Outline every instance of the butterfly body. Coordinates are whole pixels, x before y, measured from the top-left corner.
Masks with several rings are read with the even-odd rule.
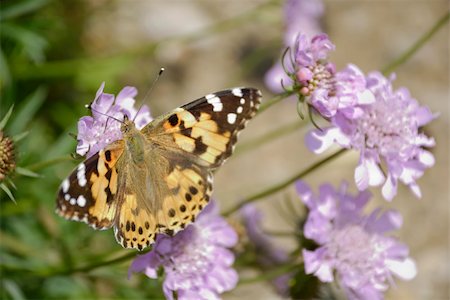
[[[134,123],[126,118],[121,126],[122,138],[110,144],[78,166],[62,184],[58,193],[57,213],[68,219],[85,222],[97,229],[114,228],[116,240],[125,248],[136,248],[140,250],[153,243],[157,234],[167,234],[172,235],[194,221],[199,212],[208,204],[212,191],[213,171],[223,163],[231,154],[239,132],[256,112],[262,96],[258,90],[249,88],[236,88],[209,95],[187,104],[157,118],[140,130],[135,127]]]

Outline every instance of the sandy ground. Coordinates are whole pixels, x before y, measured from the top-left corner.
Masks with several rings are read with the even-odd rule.
[[[154,90],[150,104],[155,115],[207,93],[233,86],[254,86],[262,89],[266,101],[273,95],[265,88],[261,78],[275,57],[277,44],[282,36],[281,8],[276,5],[262,11],[255,16],[246,15],[240,24],[220,32],[204,35],[186,43],[170,37],[196,32],[217,22],[256,8],[264,1],[117,1],[117,5],[102,14],[94,14],[85,34],[92,51],[108,51],[139,46],[149,42],[165,40],[148,59],[139,62],[133,71],[124,75],[123,83],[137,86],[142,91],[148,89],[150,80],[161,66],[165,66],[167,71]],[[411,256],[416,260],[419,272],[416,278],[409,282],[396,281],[397,288],[390,288],[387,299],[449,299],[449,179],[449,29],[448,25],[405,64],[397,69],[396,87],[407,86],[414,97],[441,116],[425,129],[428,134],[435,137],[437,145],[433,150],[437,162],[435,167],[427,171],[419,182],[424,196],[418,201],[404,186],[391,204],[381,200],[379,189],[372,189],[379,205],[400,210],[404,217],[404,224],[398,235],[402,241],[410,246]],[[369,1],[335,1],[326,1],[325,29],[337,47],[331,58],[340,69],[350,62],[356,64],[365,72],[380,69],[408,48],[448,10],[448,2],[432,0],[406,1],[401,0]],[[303,143],[304,130],[298,131],[230,159],[217,174],[215,194],[224,210],[243,198],[287,178],[310,165],[317,157],[308,152]],[[297,119],[293,102],[285,101],[257,117],[240,137],[243,143]],[[324,180],[337,184],[346,178],[351,181],[357,158],[355,154],[348,154],[329,164],[325,168],[310,175],[304,179],[316,189]],[[268,229],[292,230],[292,225],[281,218],[279,212],[284,210],[281,200],[290,196],[302,211],[292,187],[261,201],[258,205],[266,211]],[[263,283],[240,287],[224,297],[227,299],[277,299],[270,287]],[[290,249],[295,245],[290,239],[279,239],[278,244]],[[254,61],[247,59],[260,51],[263,59]],[[258,66],[249,74],[244,72],[247,65]]]

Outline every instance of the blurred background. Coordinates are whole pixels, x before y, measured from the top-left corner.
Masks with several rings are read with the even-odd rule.
[[[1,78],[0,121],[14,103],[12,116],[5,129],[6,134],[14,136],[29,132],[17,145],[18,164],[26,175],[40,174],[38,178],[16,174],[12,179],[18,190],[12,189],[16,203],[1,191],[0,230],[1,297],[7,299],[137,299],[162,297],[158,284],[142,275],[135,275],[127,280],[129,260],[90,271],[70,273],[63,270],[95,264],[127,253],[115,241],[111,230],[95,231],[81,223],[65,221],[54,213],[56,189],[77,162],[69,155],[75,151],[76,142],[68,133],[76,133],[77,120],[88,113],[83,106],[92,101],[100,84],[106,82],[105,92],[116,94],[125,85],[135,86],[139,89],[138,101],[142,101],[160,67],[167,69],[147,102],[155,116],[211,92],[235,86],[251,86],[262,89],[265,101],[275,96],[264,85],[264,74],[279,57],[283,46],[284,24],[281,1],[161,1],[125,0],[19,1],[1,1],[0,27],[1,33],[0,73]],[[418,101],[441,115],[424,130],[438,142],[433,151],[437,162],[419,181],[424,197],[419,201],[402,185],[392,204],[382,200],[378,188],[373,190],[376,205],[400,210],[404,218],[403,228],[396,234],[408,245],[419,270],[417,277],[409,282],[397,281],[387,294],[388,299],[449,299],[449,289],[449,28],[447,24],[408,61],[396,69],[395,87],[406,86]],[[449,10],[449,2],[436,0],[404,1],[334,1],[325,1],[324,30],[337,46],[331,57],[339,70],[351,61],[365,72],[379,70],[398,57]],[[215,181],[215,197],[224,211],[245,198],[286,179],[304,169],[320,158],[308,151],[303,144],[303,136],[310,125],[300,126],[294,101],[286,100],[273,106],[253,120],[242,134],[236,153],[217,173]],[[292,222],[303,210],[293,188],[289,188],[257,202],[266,215],[264,224],[269,229],[292,232],[295,228]],[[325,181],[339,184],[344,178],[351,182],[358,155],[349,153],[304,178],[315,189]],[[225,299],[251,298],[274,299],[279,298],[266,283],[245,284],[224,295]],[[292,250],[296,244],[291,237],[275,237],[278,245]],[[299,209],[288,217],[285,199],[289,199]],[[255,274],[255,270],[245,269],[242,276]]]

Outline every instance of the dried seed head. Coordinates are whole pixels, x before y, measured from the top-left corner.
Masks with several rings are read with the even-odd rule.
[[[12,172],[15,168],[16,166],[15,162],[15,158],[14,143],[12,139],[5,135],[4,135],[3,131],[0,131],[0,181],[3,181],[8,173]]]

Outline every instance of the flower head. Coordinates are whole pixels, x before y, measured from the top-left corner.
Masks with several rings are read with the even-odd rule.
[[[362,211],[372,195],[367,192],[361,192],[355,196],[347,193],[347,185],[343,184],[340,190],[336,190],[330,185],[325,184],[320,187],[318,196],[314,195],[308,186],[302,182],[297,182],[297,188],[298,194],[309,210],[308,216],[304,229],[304,236],[318,243],[318,248],[313,251],[304,249],[303,254],[306,274],[313,274],[323,282],[333,282],[335,273],[349,299],[383,299],[383,293],[393,281],[393,274],[404,280],[409,280],[415,277],[417,271],[414,261],[408,257],[408,248],[396,239],[386,234],[391,231],[400,228],[402,221],[401,215],[397,211],[390,210],[382,213],[380,209],[376,209],[369,215],[364,215]]]
[[[17,189],[17,188],[12,179],[16,173],[28,177],[38,177],[39,175],[28,169],[18,166],[17,165],[17,161],[16,148],[19,141],[27,136],[28,132],[20,133],[14,136],[8,136],[5,132],[5,128],[13,112],[14,105],[13,104],[0,121],[0,191],[3,191],[15,203],[15,198],[11,189]]]
[[[310,39],[303,35],[298,36],[295,52],[295,78],[298,83],[300,95],[306,97],[308,103],[314,107],[323,117],[328,118],[332,117],[336,114],[338,110],[350,118],[358,116],[361,112],[356,106],[374,102],[374,97],[371,92],[367,89],[364,74],[354,65],[350,64],[344,69],[337,72],[333,63],[328,61],[328,53],[336,48],[326,34],[319,34]]]
[[[140,129],[152,120],[149,109],[146,105],[142,106],[138,112],[134,107],[135,101],[134,97],[138,94],[136,88],[127,86],[120,91],[116,98],[111,94],[104,93],[103,91],[105,84],[102,83],[91,106],[92,108],[92,116],[86,116],[81,118],[78,122],[78,143],[76,152],[81,155],[87,155],[88,158],[102,149],[107,145],[117,140],[121,139],[122,135],[120,128],[121,123],[113,119],[123,120],[125,114],[130,120],[134,120],[137,128]]]
[[[133,262],[130,268],[130,272],[144,272],[149,278],[157,278],[157,271],[159,267],[163,267],[165,274],[163,289],[167,299],[173,299],[173,292],[177,293],[179,299],[218,299],[220,294],[235,287],[238,280],[238,274],[231,266],[234,261],[234,254],[228,249],[237,244],[237,234],[227,222],[219,214],[214,202],[211,202],[198,216],[197,221],[172,237],[162,235],[158,236],[151,252],[137,257]]]
[[[286,0],[284,7],[284,17],[286,28],[284,38],[284,44],[286,47],[290,47],[294,46],[297,37],[300,31],[310,37],[320,32],[321,30],[320,20],[324,11],[324,6],[322,0]],[[283,90],[281,83],[286,86],[292,84],[292,80],[286,73],[280,63],[276,63],[266,74],[265,79],[266,84],[273,92],[282,92]]]
[[[15,157],[15,149],[13,140],[9,136],[4,135],[3,131],[0,130],[0,182],[2,182],[9,173],[13,172],[16,166]]]
[[[416,100],[412,98],[406,88],[395,90],[391,87],[393,78],[388,79],[378,72],[372,72],[366,78],[366,87],[374,96],[374,101],[357,105],[352,112],[339,111],[331,120],[332,126],[321,131],[313,130],[306,136],[306,143],[309,148],[316,153],[321,153],[335,142],[343,147],[358,150],[360,154],[359,164],[355,170],[355,180],[359,189],[363,190],[370,186],[375,186],[383,184],[382,193],[385,199],[390,200],[396,195],[398,179],[408,186],[417,197],[421,196],[420,189],[415,180],[423,175],[425,169],[434,165],[434,156],[423,148],[434,146],[434,139],[428,137],[419,131],[420,127],[428,123],[435,117],[426,107],[420,106]],[[385,178],[380,165],[383,160],[387,169],[387,178]]]

